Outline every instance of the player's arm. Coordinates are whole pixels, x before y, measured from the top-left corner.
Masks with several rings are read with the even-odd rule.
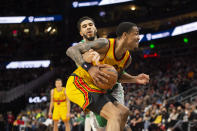
[[[70,114],[70,101],[68,97],[67,98],[66,89],[64,92],[66,96],[67,108],[67,115],[71,115]],[[67,116],[69,117],[71,116]]]
[[[133,76],[131,75],[126,72],[125,71],[126,67],[127,69],[131,63],[131,59],[132,61],[131,57],[130,57],[125,66],[125,68],[120,71],[119,75],[118,82],[123,83],[136,83],[136,76]]]
[[[121,76],[118,80],[118,82],[123,83],[136,83],[136,76],[131,75],[124,71]]]
[[[90,49],[94,49],[93,50],[98,52],[100,54],[106,53],[108,49],[107,47],[109,46],[108,40],[104,38],[100,38],[94,41],[91,41],[83,43],[80,43],[67,49],[66,54],[78,65],[82,66],[85,62],[83,59],[82,54],[90,50]]]
[[[136,76],[131,75],[124,71],[127,67],[128,68],[131,63],[131,57],[130,57],[126,64],[125,68],[124,68],[119,76],[118,82],[119,81],[121,83],[136,83],[145,85],[146,84],[149,82],[149,75],[143,74],[143,73]]]
[[[80,43],[75,46],[73,46],[67,49],[66,53],[76,64],[80,66],[88,72],[92,78],[95,84],[101,83],[102,81],[104,82],[108,82],[109,75],[99,70],[99,67],[95,66],[92,66],[92,64],[85,62],[82,56],[82,54],[92,49],[97,52],[101,55],[106,53],[108,49],[109,45],[109,43],[107,39],[103,38],[100,38],[94,41],[91,41],[83,43],[80,44]]]
[[[53,98],[53,92],[54,94],[53,88],[50,93],[50,104],[48,116],[51,117],[52,117],[52,110],[54,105]]]

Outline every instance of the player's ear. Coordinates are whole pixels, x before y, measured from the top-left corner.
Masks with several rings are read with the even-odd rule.
[[[124,40],[127,36],[127,33],[125,31],[122,35],[122,37]]]
[[[83,38],[83,34],[80,30],[80,34]]]

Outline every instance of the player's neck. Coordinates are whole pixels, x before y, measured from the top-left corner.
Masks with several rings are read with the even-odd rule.
[[[62,91],[63,88],[61,87],[56,87],[56,89],[58,92]]]
[[[122,42],[124,41],[120,39],[117,39],[115,45],[115,54],[116,58],[121,59],[119,58],[123,58],[122,57],[125,53],[127,50],[127,48],[123,46],[126,45]]]
[[[86,42],[87,42],[91,41],[85,38],[82,39]],[[90,40],[92,41],[97,40],[97,37],[95,37],[94,40]]]

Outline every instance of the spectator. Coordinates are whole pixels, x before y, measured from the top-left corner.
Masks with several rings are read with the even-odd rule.
[[[130,121],[130,126],[132,130],[133,131],[141,131],[143,127],[143,120],[142,113],[141,115],[139,109],[135,109],[134,114],[135,115],[131,116]]]
[[[9,131],[13,129],[14,116],[13,115],[11,111],[8,111],[7,114],[7,121],[6,130]]]
[[[5,130],[5,123],[4,118],[2,114],[0,114],[0,129]]]

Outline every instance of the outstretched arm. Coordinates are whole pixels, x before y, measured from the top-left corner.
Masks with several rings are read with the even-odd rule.
[[[126,72],[124,72],[118,80],[120,83],[136,83],[136,77],[138,76],[133,76],[129,74]]]
[[[107,53],[106,52],[108,48],[107,49],[108,45],[109,47],[108,40],[104,38],[101,38],[97,39],[98,40],[82,43],[77,44],[79,45],[73,46],[67,49],[66,54],[78,65],[82,66],[82,65],[85,61],[83,59],[82,54],[90,50],[90,49],[94,49],[92,50],[96,51],[101,54],[103,53]]]
[[[149,78],[150,80],[149,75],[143,74],[143,73],[136,76],[133,76],[129,74],[126,72],[124,72],[124,69],[128,68],[131,63],[131,56],[130,58],[126,64],[125,68],[122,70],[122,72],[119,77],[118,81],[121,83],[136,83],[145,85],[145,84],[149,83]]]
[[[131,57],[130,57],[125,66],[124,69],[121,70],[119,76],[118,82],[123,83],[136,83],[136,76],[133,76],[124,71],[127,67],[128,68],[131,63],[131,59],[132,61]]]

